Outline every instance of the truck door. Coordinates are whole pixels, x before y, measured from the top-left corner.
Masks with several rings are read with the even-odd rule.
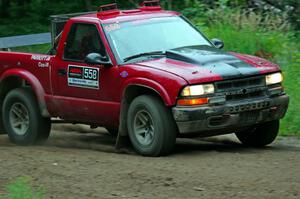
[[[109,125],[113,121],[118,120],[120,101],[118,92],[120,89],[119,71],[117,66],[107,67],[96,65],[90,65],[85,63],[84,60],[89,53],[98,53],[104,56],[108,56],[99,33],[102,30],[95,24],[74,23],[70,27],[69,33],[64,44],[64,49],[61,57],[57,56],[52,65],[53,95],[54,93],[53,104],[57,111],[57,115],[68,120],[93,123],[97,123],[101,120],[101,123]]]

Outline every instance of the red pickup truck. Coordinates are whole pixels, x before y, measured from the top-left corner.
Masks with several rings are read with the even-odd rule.
[[[51,126],[51,118],[59,118],[66,122],[87,124],[93,127],[104,126],[113,134],[118,134],[119,138],[128,136],[134,148],[139,154],[147,156],[168,155],[174,147],[177,137],[204,137],[231,133],[235,133],[242,143],[249,146],[261,147],[272,143],[278,134],[279,128],[279,120],[285,116],[290,98],[285,94],[282,84],[282,74],[279,66],[261,58],[221,50],[223,42],[217,39],[209,40],[184,17],[180,13],[162,10],[158,1],[145,1],[140,8],[132,10],[120,10],[113,4],[100,7],[98,12],[78,16],[59,21],[56,17],[57,26],[53,32],[53,46],[48,54],[35,54],[11,52],[0,52],[0,96],[3,126],[11,141],[20,145],[28,145],[43,142],[49,137]]]

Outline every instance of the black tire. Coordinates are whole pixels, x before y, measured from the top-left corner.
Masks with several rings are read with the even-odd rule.
[[[272,143],[276,138],[279,132],[279,120],[274,120],[276,121],[271,121],[260,125],[256,127],[243,132],[240,132],[236,133],[237,138],[241,141],[244,145],[252,147],[263,147]]]
[[[111,136],[116,137],[118,136],[118,129],[116,128],[109,128],[107,127],[106,129]]]
[[[154,157],[156,156],[167,155],[172,152],[176,142],[177,128],[174,120],[169,109],[165,106],[159,98],[152,96],[144,95],[138,97],[134,99],[129,108],[127,120],[128,130],[130,139],[133,146],[138,153],[145,156],[150,156]],[[141,126],[141,132],[144,131],[145,133],[137,134],[137,126]],[[146,124],[142,124],[142,120],[143,120]],[[144,141],[142,135],[144,134]],[[138,118],[143,118],[143,119],[141,120]],[[148,139],[145,139],[147,135]],[[136,124],[140,123],[140,125]]]
[[[4,127],[11,141],[16,144],[26,146],[26,145],[41,144],[47,140],[49,136],[51,128],[51,122],[50,118],[45,118],[41,115],[37,101],[34,94],[30,88],[18,88],[9,92],[5,98],[2,109],[2,116],[4,124]],[[12,123],[21,120],[26,121],[27,128],[26,126],[22,131],[22,125],[15,125],[20,127],[21,131],[16,127],[14,127]],[[18,110],[22,110],[21,114]]]

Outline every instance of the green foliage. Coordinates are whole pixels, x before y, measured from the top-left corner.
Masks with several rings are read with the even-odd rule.
[[[91,1],[92,5],[87,5],[87,1],[81,0],[78,1],[68,0],[61,1],[57,0],[48,1],[44,0],[38,0],[14,1],[12,0],[9,7],[5,8],[5,10],[9,14],[1,16],[0,29],[0,37],[17,35],[24,34],[37,33],[46,32],[50,32],[50,15],[70,13],[81,12],[85,12],[91,10],[97,10],[98,6],[112,2],[112,0],[97,0]],[[128,1],[121,1],[120,7],[125,8],[132,8],[136,5]],[[25,2],[21,4],[17,2]],[[1,6],[1,0],[0,1],[0,8]],[[1,8],[0,10],[0,16],[1,14]]]
[[[69,13],[90,11],[91,10],[96,10],[99,5],[115,2],[115,0],[79,0],[75,1],[71,0],[66,0],[62,1],[58,0],[53,0],[49,1],[43,0],[0,0],[0,16],[1,20],[0,27],[0,37],[16,35],[28,33],[32,33],[49,32],[50,28],[50,23],[49,16],[51,15]],[[196,16],[201,16],[205,15],[206,11],[203,7],[203,5],[210,8],[214,8],[219,7],[223,9],[230,8],[246,8],[253,4],[253,0],[218,0],[220,1],[212,0],[161,0],[161,5],[167,9],[177,10],[180,11],[187,7],[184,11],[187,17]],[[300,0],[278,0],[280,1],[271,0],[275,6],[284,10],[293,6],[293,9],[288,12],[287,19],[295,24],[300,29],[299,15],[300,13]],[[118,5],[121,9],[132,8],[136,7],[143,0],[117,0]],[[234,9],[229,10],[233,11]]]
[[[284,85],[287,92],[291,99],[290,106],[286,117],[282,120],[281,131],[281,135],[300,135],[300,108],[299,104],[300,100],[300,40],[287,21],[285,15],[277,16],[260,13],[245,12],[240,9],[232,9],[229,7],[220,7],[212,9],[206,7],[198,2],[196,2],[193,8],[185,9],[183,12],[190,14],[190,18],[196,26],[210,38],[221,38],[225,43],[225,50],[261,56],[279,64],[284,72],[285,80]]]
[[[51,44],[41,44],[43,45],[39,45],[27,46],[14,48],[13,51],[22,52],[39,53],[44,54],[48,53],[51,47]]]
[[[283,67],[285,78],[285,87],[286,91],[290,96],[290,106],[287,114],[282,123],[281,130],[282,135],[300,135],[300,104],[299,106],[300,98],[300,49],[299,51],[300,41],[298,44],[298,49],[295,51],[290,51],[291,55],[293,55],[291,59],[286,62],[284,69]]]
[[[6,186],[7,194],[7,196],[1,197],[0,198],[3,199],[41,199],[45,198],[45,193],[44,189],[40,188],[33,188],[31,185],[31,179],[28,177],[22,177],[24,178],[20,178],[14,182]]]

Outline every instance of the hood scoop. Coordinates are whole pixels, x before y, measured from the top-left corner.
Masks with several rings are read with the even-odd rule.
[[[203,66],[211,64],[215,64],[219,62],[226,63],[234,64],[235,63],[241,63],[242,61],[238,59],[234,56],[221,50],[214,48],[216,47],[206,46],[193,46],[191,47],[186,47],[174,49],[166,52],[166,56],[167,58],[185,62],[198,65]]]
[[[211,72],[219,75],[223,77],[223,79],[229,79],[239,77],[247,76],[251,76],[260,74],[260,70],[254,66],[251,65],[245,62],[233,55],[211,46],[192,46],[188,47],[184,47],[170,50],[165,53],[167,58],[192,64],[207,70]]]

